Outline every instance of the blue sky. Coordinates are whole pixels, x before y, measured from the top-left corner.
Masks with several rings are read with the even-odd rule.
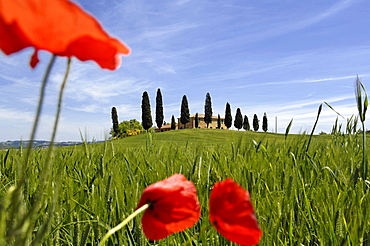
[[[234,0],[174,0],[170,1],[132,0],[75,0],[79,5],[97,18],[108,32],[126,43],[132,50],[131,56],[123,56],[121,67],[116,71],[102,70],[93,62],[83,62],[73,59],[71,72],[66,89],[57,141],[80,140],[80,131],[87,140],[95,139],[100,140],[108,138],[111,125],[111,107],[116,106],[120,121],[134,119],[141,120],[141,100],[143,91],[149,92],[154,122],[155,116],[155,99],[157,88],[161,89],[164,103],[165,121],[169,123],[172,115],[179,116],[182,96],[187,95],[191,114],[204,112],[205,94],[210,92],[214,115],[224,115],[226,102],[230,103],[234,116],[237,108],[251,120],[255,113],[262,120],[263,112],[267,113],[270,131],[275,131],[275,116],[278,120],[278,132],[284,133],[289,121],[293,119],[291,133],[310,132],[315,121],[319,104],[325,101],[346,118],[357,114],[354,95],[354,82],[358,74],[365,87],[370,88],[370,20],[369,14],[370,0],[320,0],[300,1],[286,0],[278,1],[266,0],[256,1]],[[39,91],[40,82],[51,54],[41,51],[39,64],[33,71],[28,65],[32,49],[26,49],[10,56],[0,55],[0,141],[23,139],[29,138]],[[50,140],[58,90],[65,70],[66,58],[58,58],[47,88],[47,94],[37,139]],[[332,110],[324,106],[316,131],[330,132],[337,116]],[[344,125],[346,120],[340,119]]]

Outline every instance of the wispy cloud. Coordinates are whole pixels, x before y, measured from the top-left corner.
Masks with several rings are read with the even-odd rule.
[[[331,16],[336,14],[352,5],[355,1],[353,0],[343,0],[331,6],[327,9],[313,16],[306,19],[301,20],[297,22],[292,22],[288,25],[286,25],[282,28],[277,29],[273,31],[271,31],[270,35],[278,35],[300,29],[305,28],[318,23],[319,22]]]
[[[151,82],[135,78],[131,78],[124,76],[121,78],[114,74],[103,71],[97,71],[95,72],[89,69],[82,69],[80,70],[76,70],[69,80],[66,91],[66,96],[67,98],[79,101],[88,99],[89,100],[101,101],[101,102],[109,100],[109,98],[114,97],[119,95],[122,96],[129,94],[140,92],[151,86]]]
[[[258,6],[256,6],[247,10],[245,16],[249,16],[244,19],[239,23],[234,24],[240,26],[241,31],[237,32],[236,31],[230,32],[234,35],[224,35],[222,39],[212,42],[212,45],[207,48],[212,49],[222,49],[226,47],[231,47],[237,43],[241,43],[245,45],[270,39],[274,37],[285,35],[296,31],[304,29],[321,22],[335,15],[348,8],[357,1],[355,0],[343,0],[330,6],[323,10],[317,7],[316,11],[310,11],[310,3],[308,2],[304,4],[299,3],[300,8],[297,8],[296,3],[290,3],[285,5],[280,4],[285,7],[278,10],[265,9]],[[298,14],[293,15],[289,9],[297,9]],[[233,33],[237,33],[240,35],[236,35]]]
[[[147,28],[136,38],[141,41],[143,40],[141,39],[155,39],[151,41],[155,41],[158,39],[162,39],[169,38],[179,33],[198,27],[199,25],[192,23],[181,22],[173,24],[152,28],[154,27]]]
[[[277,105],[278,106],[274,107],[274,112],[281,114],[293,109],[299,109],[303,112],[304,108],[311,107],[315,107],[325,102],[332,104],[340,102],[347,100],[351,100],[354,98],[353,94],[347,94],[349,95],[334,96],[336,97],[327,98],[306,100],[296,101],[293,103],[289,103]]]
[[[312,83],[331,82],[335,82],[339,80],[346,80],[351,79],[349,80],[353,80],[357,77],[352,75],[353,76],[349,76],[333,77],[329,78],[309,79],[302,79],[286,81],[272,82],[266,82],[250,84],[245,85],[241,86],[237,86],[234,88],[239,88],[239,89],[257,86],[261,86],[278,85],[284,85],[301,84]]]
[[[32,113],[29,112],[24,110],[20,110],[15,108],[0,108],[0,118],[3,120],[10,121],[19,120],[27,122],[32,122],[34,117],[33,117]]]

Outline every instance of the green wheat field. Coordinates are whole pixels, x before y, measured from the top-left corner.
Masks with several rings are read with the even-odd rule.
[[[33,150],[27,167],[22,166],[26,150],[11,149],[0,152],[0,194],[1,200],[0,245],[97,245],[106,232],[134,211],[144,188],[175,173],[184,174],[197,188],[202,210],[201,220],[193,227],[182,232],[174,234],[160,241],[148,241],[141,232],[140,216],[109,238],[107,245],[196,245],[235,245],[222,237],[210,226],[208,218],[208,201],[212,184],[230,177],[249,191],[263,235],[259,245],[370,245],[370,182],[361,178],[361,164],[363,160],[362,133],[353,133],[353,121],[348,121],[346,133],[335,130],[329,135],[256,133],[252,132],[210,129],[192,129],[146,134],[103,143],[57,148],[48,157],[48,150]],[[13,187],[18,182],[21,169],[25,168],[26,180],[19,195]]]

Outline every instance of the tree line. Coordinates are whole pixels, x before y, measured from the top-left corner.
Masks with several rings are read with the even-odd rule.
[[[112,109],[111,114],[113,126],[111,132],[112,137],[120,137],[131,134],[136,135],[137,131],[141,131],[143,130],[148,131],[153,125],[150,102],[148,93],[144,90],[142,97],[142,101],[141,106],[142,112],[141,116],[142,120],[141,124],[137,120],[133,119],[129,121],[124,121],[119,124],[117,110],[114,106]],[[156,124],[160,132],[162,127],[165,123],[164,119],[163,102],[161,90],[158,88],[156,96],[155,119]],[[242,128],[247,131],[251,130],[250,124],[247,115],[242,115],[240,108],[237,108],[234,122],[234,126],[238,131]],[[186,95],[183,95],[180,110],[180,122],[186,129],[186,124],[190,122],[190,114],[188,101]],[[212,107],[212,102],[210,93],[207,93],[206,96],[204,110],[204,122],[206,123],[207,129],[212,121],[213,112]],[[232,126],[233,120],[230,103],[226,103],[224,123],[228,130]],[[254,131],[258,131],[260,125],[257,114],[254,114],[253,118],[252,127]],[[267,115],[264,112],[262,123],[262,129],[265,133],[268,129]],[[172,114],[171,121],[171,129],[176,129],[176,123],[175,116]],[[219,113],[217,119],[217,128],[221,129],[221,118]],[[198,112],[195,115],[195,128],[198,128],[198,121],[199,123]]]

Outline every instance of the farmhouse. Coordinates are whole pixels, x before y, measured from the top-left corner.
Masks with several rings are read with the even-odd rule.
[[[160,132],[169,131],[171,130],[171,125],[169,124],[165,124],[167,125],[163,125],[161,128]],[[159,128],[157,126],[155,129],[156,132],[159,132]]]
[[[178,125],[177,123],[178,128],[176,129],[184,129],[195,128],[195,114],[190,116],[190,122],[187,123],[185,127],[181,122],[179,117],[178,119]],[[198,128],[207,128],[207,125],[205,121],[204,120],[205,115],[203,114],[198,114]],[[217,129],[217,121],[218,117],[216,116],[212,116],[212,121],[213,122],[209,123],[209,128]],[[224,118],[220,118],[221,122],[221,129],[227,129],[227,128],[224,123]]]

